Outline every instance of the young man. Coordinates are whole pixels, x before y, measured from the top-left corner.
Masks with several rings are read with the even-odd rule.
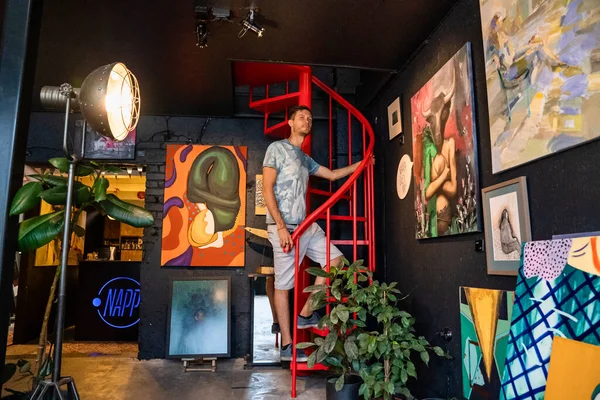
[[[267,208],[267,226],[274,253],[275,283],[275,305],[282,336],[280,355],[282,361],[291,361],[292,355],[288,291],[294,288],[295,258],[291,234],[306,218],[306,199],[309,175],[313,175],[333,181],[348,176],[356,170],[358,163],[332,171],[318,164],[301,150],[301,146],[306,136],[310,134],[312,126],[312,112],[307,106],[298,106],[290,109],[288,123],[291,128],[290,138],[272,143],[267,149],[263,165],[263,192]],[[314,223],[302,236],[300,242],[300,261],[307,256],[324,267],[326,266],[327,243],[325,234],[318,224]],[[297,328],[304,329],[317,326],[320,316],[311,309],[307,301],[297,319]],[[330,245],[330,265],[338,266],[342,263],[343,255],[334,245]],[[297,353],[297,361],[307,361],[304,351],[299,349]],[[326,284],[326,278],[317,277],[315,284]]]

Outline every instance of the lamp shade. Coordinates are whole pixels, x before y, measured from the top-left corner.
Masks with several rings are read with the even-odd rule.
[[[81,113],[92,128],[100,134],[117,141],[124,140],[130,131],[134,130],[139,119],[140,99],[139,85],[136,78],[123,63],[115,62],[98,68],[89,74],[84,81],[81,87],[78,100]]]

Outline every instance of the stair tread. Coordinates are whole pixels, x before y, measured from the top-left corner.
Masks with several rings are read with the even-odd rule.
[[[323,190],[310,188],[309,187],[308,191],[313,194],[327,196],[329,197],[334,195],[336,193]],[[351,197],[347,195],[340,197],[344,199],[350,200]]]
[[[278,112],[290,107],[290,106],[297,105],[300,94],[299,92],[295,92],[283,95],[276,96],[261,100],[250,102],[249,106],[253,109],[260,112],[268,114]]]
[[[336,240],[332,239],[330,242],[332,243],[330,244],[343,245],[354,245],[353,240]],[[357,245],[369,245],[369,241],[367,240],[357,240]]]
[[[326,366],[322,364],[315,364],[313,368],[312,369],[308,367],[308,363],[304,362],[297,362],[296,364],[297,366],[297,370],[304,371],[318,371],[316,370],[326,371],[330,369]]]
[[[336,215],[331,215],[331,220],[346,221],[353,221],[355,217],[350,216]],[[356,217],[357,222],[365,222],[367,218],[363,217]],[[322,215],[324,216],[319,217],[319,219],[326,219],[326,215]]]
[[[288,137],[290,133],[290,126],[289,126],[287,121],[283,121],[279,123],[269,127],[265,129],[264,134],[271,137],[275,138],[279,138],[279,139]]]

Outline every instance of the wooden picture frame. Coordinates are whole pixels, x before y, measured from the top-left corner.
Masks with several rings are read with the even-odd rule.
[[[166,350],[166,358],[172,359],[220,357],[227,358],[231,356],[231,276],[202,276],[190,278],[171,278],[170,282]],[[202,297],[199,290],[193,294],[194,298],[188,298],[186,306],[181,304],[185,298],[179,298],[179,304],[173,307],[174,294],[180,297],[192,293],[194,283],[198,284],[195,289],[206,288],[206,281],[215,282],[226,281],[226,300],[219,297],[223,295],[221,287],[207,293],[212,294],[212,299]],[[225,345],[215,346],[215,341],[211,342],[211,346],[206,346],[207,351],[201,351],[202,346],[196,346],[198,337],[192,337],[196,335],[201,335],[208,333],[213,334],[213,339],[218,340],[225,337]],[[188,326],[200,320],[195,316],[201,308],[203,312],[202,318],[208,325],[199,329]],[[225,333],[222,325],[225,318],[227,327]],[[215,347],[219,347],[219,351],[214,351]],[[216,293],[219,288],[222,293]],[[175,318],[174,312],[178,314]],[[189,314],[190,309],[193,315]],[[226,310],[221,309],[226,306]],[[198,351],[193,351],[194,347]]]
[[[523,242],[532,241],[526,177],[522,176],[482,189],[482,199],[483,205],[487,271],[489,275],[502,275],[517,276],[519,268]]]

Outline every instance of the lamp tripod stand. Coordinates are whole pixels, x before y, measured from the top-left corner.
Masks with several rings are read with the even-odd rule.
[[[71,111],[71,99],[75,93],[72,86],[66,83],[60,86],[60,95],[66,97],[65,121],[63,137],[63,151],[69,163],[66,203],[65,207],[59,283],[57,314],[55,330],[54,361],[52,379],[48,381],[44,380],[40,381],[32,395],[31,400],[43,400],[48,392],[56,394],[59,400],[65,399],[60,389],[61,386],[67,386],[67,399],[80,400],[74,379],[70,377],[61,377],[62,352],[66,304],[66,274],[70,244],[71,228],[71,213],[73,196],[75,172],[78,164],[85,154],[85,139],[87,124],[84,118],[82,133],[81,152],[79,156],[70,153],[68,149],[68,129],[69,115]]]

